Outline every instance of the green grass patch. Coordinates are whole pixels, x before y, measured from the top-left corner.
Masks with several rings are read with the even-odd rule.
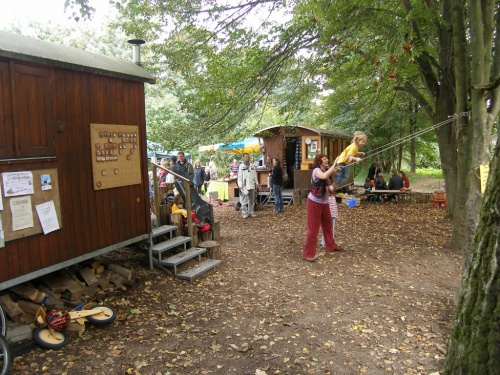
[[[427,177],[434,178],[440,180],[444,180],[443,173],[441,169],[417,169],[415,173],[406,173],[410,180],[410,181],[417,181],[422,178]],[[354,178],[354,182],[364,184],[366,178],[368,173],[367,169],[361,169]],[[383,172],[385,181],[387,182],[392,174],[389,172]]]
[[[443,172],[441,169],[417,169],[415,174],[413,174],[414,179],[417,180],[422,177],[425,176],[431,177],[437,179],[444,179]]]

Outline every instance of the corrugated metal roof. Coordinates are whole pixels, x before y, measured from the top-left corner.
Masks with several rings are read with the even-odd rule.
[[[131,62],[86,51],[71,47],[56,44],[10,33],[4,31],[0,31],[0,56],[10,58],[26,61],[41,63],[53,66],[75,70],[116,77],[129,80],[155,83],[154,77],[141,67]]]
[[[341,131],[323,129],[310,127],[306,126],[296,125],[280,125],[276,126],[271,126],[260,130],[253,135],[257,137],[262,137],[262,133],[269,130],[274,129],[278,129],[282,127],[304,129],[314,132],[321,136],[328,136],[340,138],[352,139],[352,136],[348,134]]]

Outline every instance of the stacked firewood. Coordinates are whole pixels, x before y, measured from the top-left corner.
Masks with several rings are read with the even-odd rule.
[[[14,286],[5,291],[0,292],[0,303],[4,309],[9,319],[8,339],[14,342],[20,341],[27,338],[31,338],[32,330],[38,310],[42,305],[47,311],[55,307],[68,310],[87,302],[103,299],[105,295],[116,291],[121,291],[133,286],[132,277],[132,271],[116,264],[110,264],[106,266],[97,261],[91,263],[74,265],[68,268],[39,278],[33,281]],[[77,324],[68,328],[69,333],[73,332],[79,336],[84,333],[85,327]]]

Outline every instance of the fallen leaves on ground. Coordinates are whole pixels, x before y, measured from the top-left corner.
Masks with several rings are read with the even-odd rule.
[[[460,279],[461,255],[447,248],[452,226],[443,209],[432,209],[429,204],[390,203],[376,204],[362,202],[360,207],[352,208],[340,205],[335,239],[347,250],[328,254],[319,245],[316,263],[305,262],[300,258],[306,231],[304,206],[289,206],[284,213],[275,214],[270,206],[257,210],[257,218],[241,219],[241,213],[228,206],[214,207],[216,219],[220,221],[223,262],[217,270],[190,283],[167,276],[158,270],[149,271],[146,266],[147,257],[140,253],[123,261],[139,279],[139,287],[110,297],[105,301],[117,307],[118,319],[110,326],[98,327],[89,325],[85,334],[59,350],[48,351],[40,348],[15,359],[13,374],[260,374],[427,374],[439,371],[442,367],[453,306]],[[120,259],[120,253],[114,253],[115,261]]]

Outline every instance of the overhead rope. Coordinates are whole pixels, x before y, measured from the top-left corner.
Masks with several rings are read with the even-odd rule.
[[[460,112],[462,113],[451,115],[448,119],[436,124],[432,125],[429,127],[400,138],[397,140],[390,142],[383,146],[377,148],[372,151],[368,156],[373,156],[388,150],[394,147],[402,144],[410,140],[428,132],[434,130],[459,118],[467,116],[471,112]],[[364,155],[366,156],[362,159],[366,159],[368,155]],[[360,162],[350,163],[353,164]]]
[[[457,119],[461,117],[467,116],[470,112],[462,112],[457,114],[451,115],[448,119],[424,129],[418,131],[406,136],[402,137],[397,140],[388,143],[384,145],[373,150],[369,155],[371,157],[378,154],[388,150],[394,147],[402,144],[410,140],[428,132],[436,129]],[[361,162],[368,157],[366,153],[365,156],[361,161],[353,162],[346,166],[339,166],[336,168],[342,169]],[[337,190],[346,186],[351,185],[348,183],[337,187]],[[336,163],[336,159],[334,163]]]

